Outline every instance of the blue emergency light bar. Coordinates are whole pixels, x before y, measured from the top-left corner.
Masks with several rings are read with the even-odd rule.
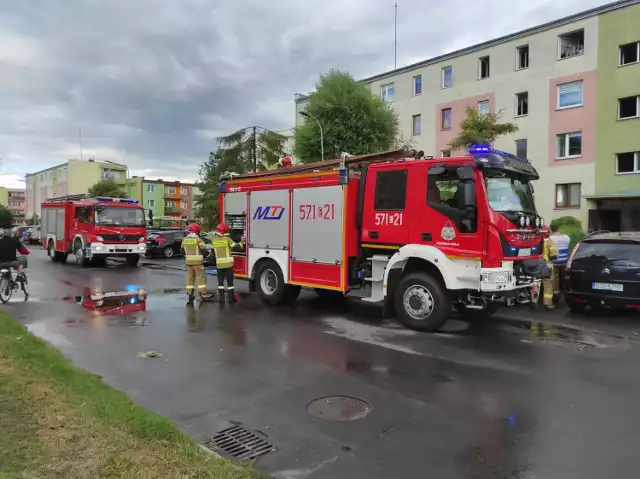
[[[105,202],[116,202],[130,204],[139,204],[138,200],[130,199],[115,198],[107,197],[96,197],[97,202],[98,201]]]
[[[512,154],[499,150],[487,145],[477,144],[473,145],[469,148],[469,152],[471,155],[496,154],[502,156],[506,156],[512,159],[518,160],[523,162],[530,163],[529,159],[518,157]]]

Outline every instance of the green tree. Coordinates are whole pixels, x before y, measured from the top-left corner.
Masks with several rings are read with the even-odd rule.
[[[208,159],[200,166],[200,181],[195,184],[200,193],[194,197],[194,202],[197,210],[195,216],[199,218],[203,218],[204,227],[209,230],[217,223],[219,216],[218,184],[220,178],[225,171],[230,171],[238,173],[246,171],[233,171],[240,169],[240,165],[247,166],[246,162],[239,164],[223,161],[228,158],[219,151],[211,152]]]
[[[148,226],[154,227],[152,226],[154,226],[153,221],[154,221],[153,212],[151,209],[149,209],[148,214]]]
[[[127,195],[123,186],[112,179],[105,179],[100,181],[95,184],[88,190],[88,194],[92,197],[102,196],[106,197],[119,198],[126,198]]]
[[[13,215],[9,209],[3,205],[0,205],[0,228],[5,229],[12,228],[14,219]]]
[[[460,133],[448,145],[452,151],[460,149],[467,149],[473,145],[478,144],[482,144],[491,145],[500,136],[518,131],[517,125],[510,123],[500,123],[500,121],[503,111],[481,114],[478,109],[468,104],[465,108],[466,115],[460,126]]]
[[[226,136],[218,137],[217,140],[220,147],[217,151],[220,161],[225,167],[238,169],[242,172],[264,170],[274,167],[280,158],[285,155],[284,150],[288,137],[261,127],[254,126],[239,130]]]
[[[560,233],[567,234],[570,238],[570,251],[582,239],[584,238],[585,234],[583,230],[581,221],[573,216],[564,216],[552,220],[550,227],[558,226]]]
[[[343,151],[355,155],[390,150],[398,138],[398,119],[396,114],[388,104],[372,93],[369,87],[355,81],[349,74],[332,69],[328,74],[321,76],[316,86],[316,91],[310,95],[304,112],[318,119],[323,129],[324,159],[337,158]],[[321,138],[319,126],[314,119],[308,117],[303,124],[295,129],[294,155],[303,162],[313,162],[321,159]]]

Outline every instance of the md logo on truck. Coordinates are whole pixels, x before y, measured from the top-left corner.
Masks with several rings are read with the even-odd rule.
[[[274,206],[271,205],[267,206],[258,206],[255,211],[252,218],[254,220],[280,220],[283,216],[285,209],[283,206]]]

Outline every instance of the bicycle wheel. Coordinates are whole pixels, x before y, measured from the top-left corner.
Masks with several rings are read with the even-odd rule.
[[[25,299],[24,299],[26,302],[29,296],[29,290],[27,278],[26,273],[23,272],[23,280],[21,284],[21,288],[24,294]]]
[[[13,288],[11,280],[5,276],[0,277],[0,301],[3,303],[7,303],[10,299],[13,292]]]

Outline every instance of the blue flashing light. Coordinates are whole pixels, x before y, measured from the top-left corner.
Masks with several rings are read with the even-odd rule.
[[[478,144],[476,145],[472,145],[469,149],[469,153],[472,155],[477,155],[488,154],[492,153],[497,155],[504,156],[524,162],[529,163],[531,162],[527,159],[518,157],[510,153],[499,150],[487,145]]]
[[[117,202],[129,204],[139,204],[138,200],[130,199],[113,198],[109,197],[102,197],[100,196],[95,198],[97,201],[104,202]]]

